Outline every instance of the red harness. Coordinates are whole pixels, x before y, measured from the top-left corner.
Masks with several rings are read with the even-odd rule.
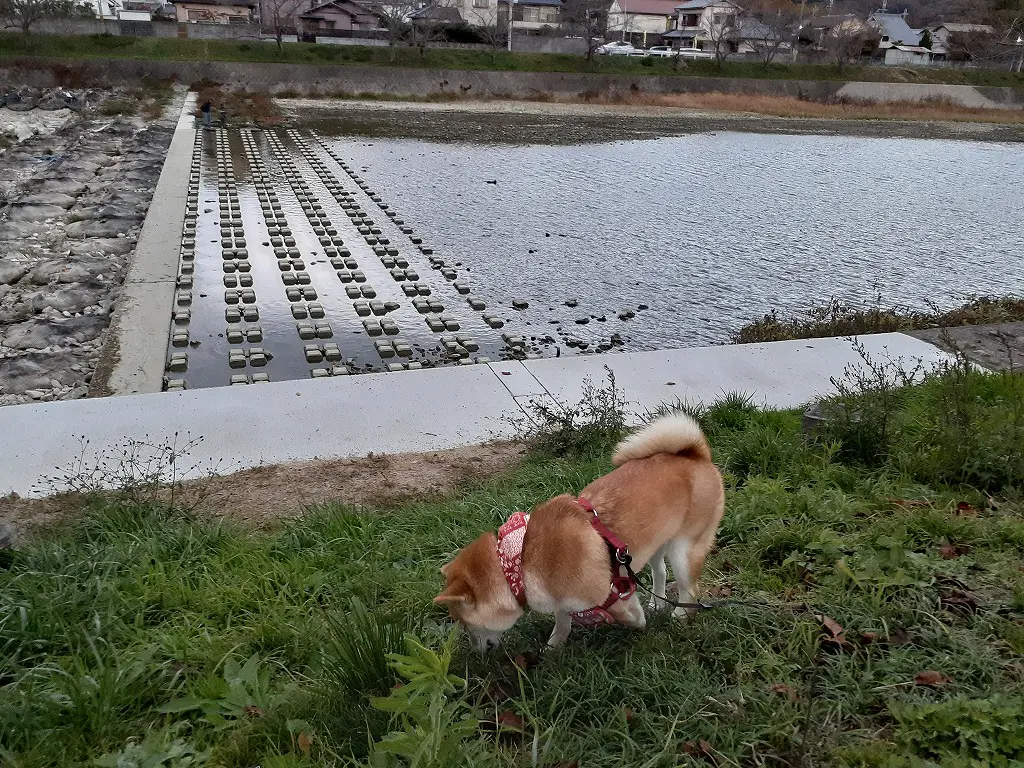
[[[609,550],[612,576],[609,596],[602,605],[571,615],[574,623],[591,626],[616,622],[608,610],[616,601],[629,599],[637,589],[631,566],[631,558],[626,544],[613,533],[600,519],[597,510],[584,498],[580,497],[577,502],[585,511],[592,513],[591,524],[604,540]],[[497,550],[502,569],[511,590],[520,606],[526,607],[526,597],[522,569],[522,552],[529,515],[522,512],[516,512],[499,528]]]

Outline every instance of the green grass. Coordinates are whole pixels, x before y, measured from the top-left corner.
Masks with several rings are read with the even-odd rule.
[[[688,62],[685,68],[675,73],[670,59],[647,60],[627,57],[605,56],[588,63],[582,55],[536,54],[473,50],[430,48],[423,57],[416,48],[285,43],[280,53],[275,44],[249,41],[207,40],[99,35],[76,36],[0,33],[0,49],[6,57],[118,58],[184,61],[229,61],[348,65],[357,64],[366,65],[539,72],[595,72],[612,74],[735,77],[766,79],[851,80],[945,83],[1003,86],[1024,86],[1024,76],[1007,71],[979,69],[848,67],[841,71],[833,65],[791,64],[773,64],[767,67],[757,62],[726,62],[720,69],[715,62],[703,61]]]
[[[408,631],[436,650],[445,648],[448,622],[429,602],[442,583],[438,568],[463,545],[510,514],[564,491],[574,492],[609,469],[608,450],[617,435],[617,419],[605,414],[594,429],[559,416],[543,445],[502,476],[470,482],[453,495],[361,511],[328,505],[270,532],[255,533],[149,504],[94,499],[84,517],[6,557],[0,571],[0,760],[15,766],[104,765],[312,766],[364,763],[373,743],[392,730],[392,748],[426,745],[424,760],[401,762],[376,749],[373,765],[636,766],[717,765],[811,766],[1014,765],[1024,757],[1020,726],[1024,688],[1024,513],[1023,380],[1011,373],[988,377],[959,364],[921,387],[857,383],[844,403],[862,417],[833,423],[824,437],[810,442],[801,434],[799,413],[761,413],[738,396],[698,412],[727,480],[727,513],[702,583],[706,589],[756,603],[718,608],[685,622],[654,614],[645,632],[574,629],[566,646],[531,662],[550,630],[550,618],[531,615],[512,630],[501,651],[480,657],[460,641],[435,655],[411,645],[400,675],[387,663]],[[863,451],[866,428],[884,418],[875,451]],[[455,748],[459,761],[428,758]]]

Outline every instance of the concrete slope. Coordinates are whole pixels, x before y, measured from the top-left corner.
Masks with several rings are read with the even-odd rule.
[[[105,468],[107,474],[124,472],[126,455],[134,449],[144,459],[162,447],[202,438],[178,463],[196,475],[225,474],[255,466],[310,459],[352,457],[375,453],[430,451],[510,437],[520,431],[538,401],[554,408],[577,403],[589,378],[596,387],[604,386],[607,365],[635,415],[677,400],[711,402],[727,392],[743,392],[771,408],[796,408],[833,389],[831,379],[862,362],[848,339],[820,339],[757,344],[510,362],[185,391],[21,405],[0,409],[0,492],[42,497],[62,489],[56,479],[81,460],[83,469]],[[904,368],[935,364],[946,356],[934,346],[905,334],[883,334],[859,339],[873,358],[898,360]],[[83,454],[82,438],[89,441]]]

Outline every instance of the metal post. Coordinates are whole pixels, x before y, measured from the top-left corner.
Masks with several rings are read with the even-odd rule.
[[[513,34],[513,21],[515,0],[509,0],[508,5],[508,13],[509,11],[508,22],[507,49],[510,53],[513,48],[512,44]]]

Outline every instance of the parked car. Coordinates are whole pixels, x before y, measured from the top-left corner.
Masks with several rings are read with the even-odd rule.
[[[613,41],[604,44],[596,48],[596,53],[603,55],[612,55],[643,56],[647,54],[644,50],[636,48],[631,44],[624,41]]]
[[[683,48],[677,49],[672,46],[653,46],[645,51],[649,56],[664,57],[675,57],[677,54],[680,58],[687,59],[709,59],[714,58],[713,52],[692,48]]]

